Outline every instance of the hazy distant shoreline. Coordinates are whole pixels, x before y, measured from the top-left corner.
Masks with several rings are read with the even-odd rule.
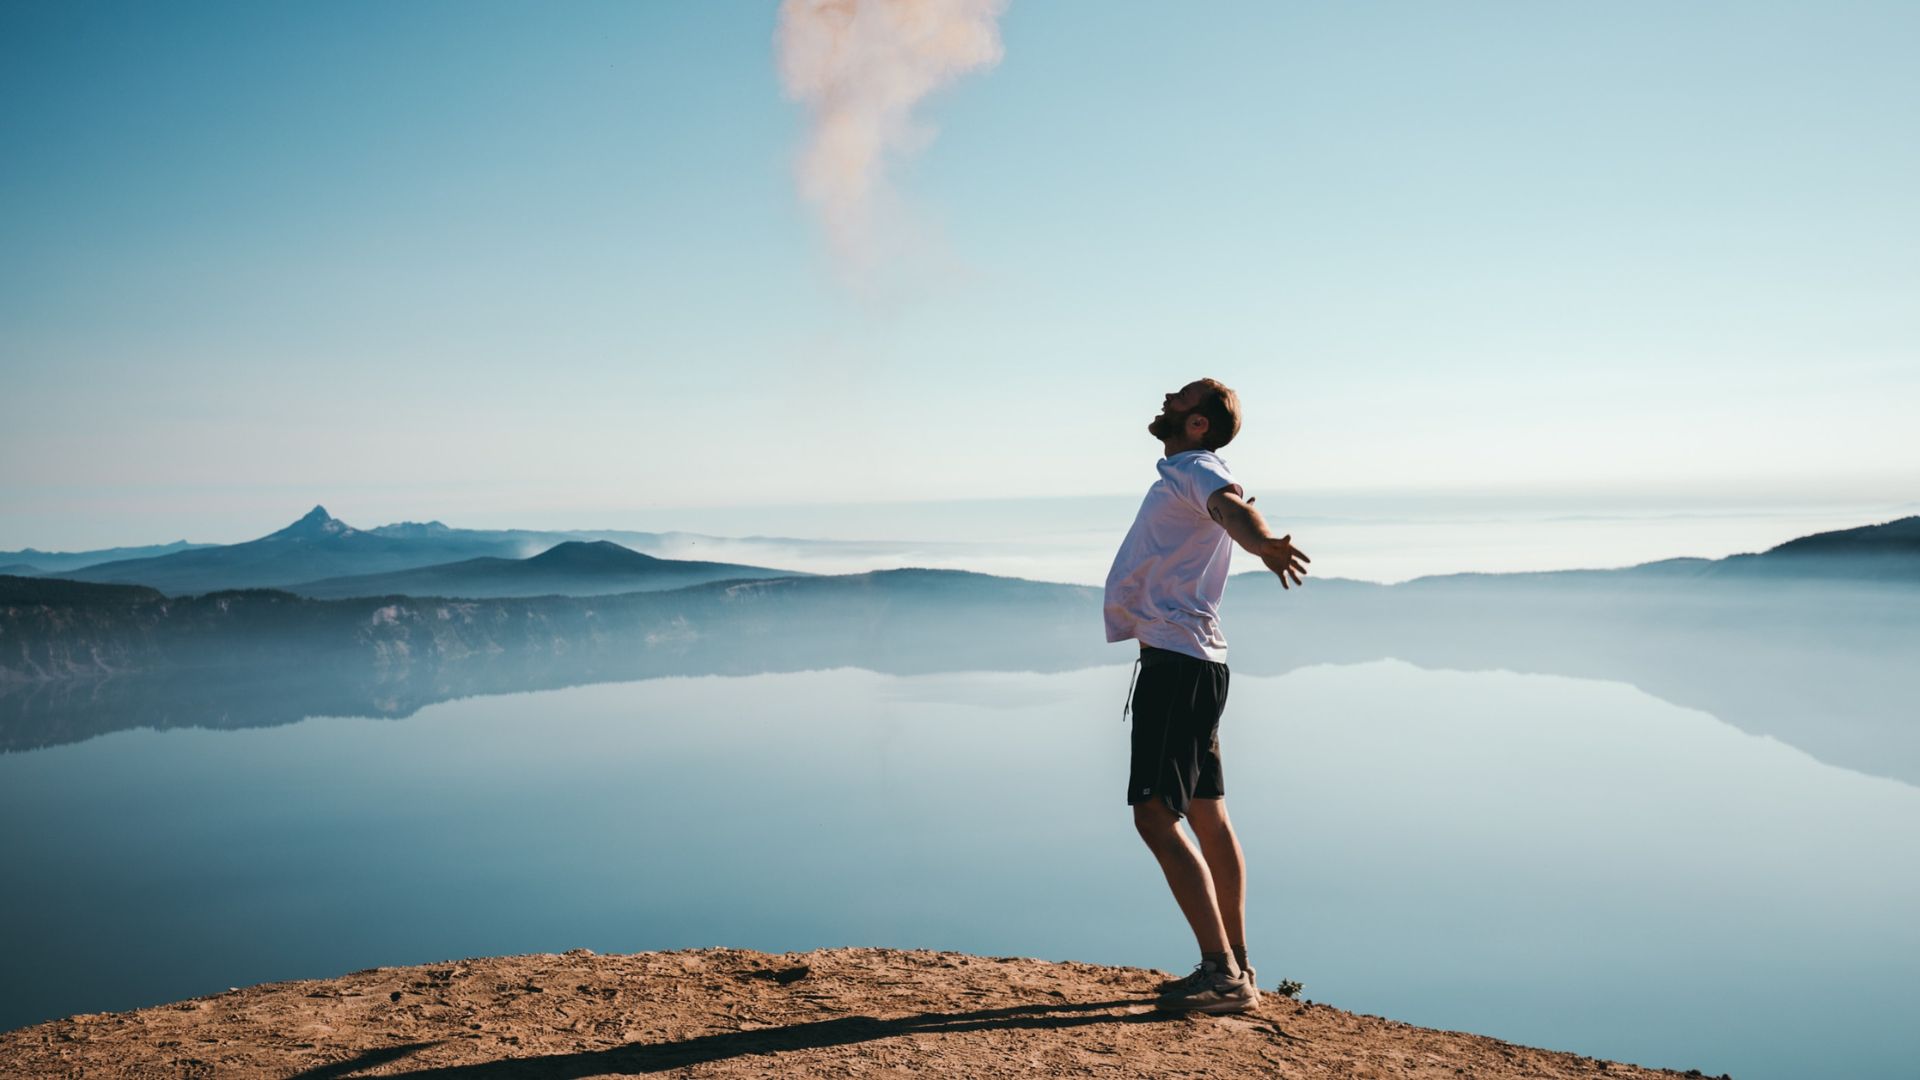
[[[1496,573],[1620,567],[1676,556],[1715,558],[1769,547],[1797,536],[1920,513],[1920,499],[1728,499],[1597,496],[1291,494],[1271,491],[1258,504],[1276,527],[1291,530],[1325,575],[1387,584],[1456,571]],[[978,500],[655,511],[628,516],[606,528],[533,529],[490,526],[476,530],[545,538],[513,553],[520,558],[563,540],[610,540],[662,558],[720,559],[830,575],[912,567],[951,569],[1070,584],[1099,585],[1139,500],[1137,494],[1036,499]],[[86,564],[40,551],[0,551],[0,574],[11,564],[33,565],[38,557],[49,573]],[[22,544],[45,539],[20,532]],[[1235,565],[1252,568],[1243,553]],[[201,526],[181,531],[205,536]]]

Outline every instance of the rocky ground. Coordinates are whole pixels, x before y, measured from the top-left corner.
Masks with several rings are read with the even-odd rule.
[[[1425,1029],[1267,993],[1257,1011],[1225,1016],[1156,1013],[1152,990],[1166,972],[926,951],[842,948],[778,955],[727,948],[601,956],[585,950],[365,970],[334,979],[279,982],[123,1013],[85,1014],[0,1033],[0,1074],[9,1077],[301,1077],[583,1078],[648,1073],[690,1076],[1059,1076],[1445,1078],[1700,1077],[1522,1046],[1478,1035]]]

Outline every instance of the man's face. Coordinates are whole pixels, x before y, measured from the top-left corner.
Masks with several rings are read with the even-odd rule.
[[[1163,441],[1182,437],[1185,431],[1187,419],[1204,399],[1205,387],[1196,382],[1188,384],[1179,391],[1164,395],[1162,412],[1149,424],[1149,431],[1154,437]]]

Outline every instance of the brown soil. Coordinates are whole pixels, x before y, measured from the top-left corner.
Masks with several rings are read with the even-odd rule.
[[[1156,1013],[1152,991],[1165,972],[925,951],[843,948],[777,955],[728,948],[599,956],[586,950],[371,969],[334,979],[276,982],[124,1013],[85,1014],[0,1033],[0,1075],[43,1077],[343,1077],[580,1078],[663,1072],[687,1076],[1058,1076],[1438,1078],[1696,1077],[1526,1047],[1482,1036],[1426,1029],[1268,994],[1250,1014],[1215,1016]]]

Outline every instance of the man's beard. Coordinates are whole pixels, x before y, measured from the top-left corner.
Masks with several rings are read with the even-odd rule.
[[[1150,425],[1150,433],[1153,437],[1164,440],[1179,435],[1184,429],[1187,413],[1175,413],[1171,411],[1164,411]]]

